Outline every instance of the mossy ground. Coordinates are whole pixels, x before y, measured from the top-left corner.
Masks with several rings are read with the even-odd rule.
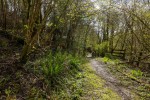
[[[88,63],[81,66],[82,71],[81,72],[77,72],[74,77],[68,77],[64,79],[63,86],[62,90],[57,91],[53,91],[52,95],[52,99],[57,100],[89,100],[121,100],[120,96],[115,92],[113,91],[105,85],[105,81],[102,79],[94,72],[89,63]]]
[[[84,87],[82,88],[86,88],[83,90],[85,90],[84,92],[85,94],[85,99],[87,100],[86,98],[89,98],[95,100],[99,100],[97,99],[104,100],[121,100],[120,96],[115,92],[106,86],[105,81],[94,72],[90,65],[91,64],[86,64],[83,66],[84,72],[85,70],[84,75],[85,76],[84,83]]]
[[[79,69],[74,69],[68,72],[64,72],[56,77],[55,78],[55,83],[53,83],[53,85],[49,87],[49,83],[50,81],[42,76],[35,74],[32,71],[26,72],[22,70],[17,70],[11,74],[12,73],[5,75],[7,76],[1,76],[0,83],[1,88],[0,97],[1,99],[12,100],[20,99],[35,100],[121,100],[121,99],[117,94],[117,93],[113,91],[105,85],[105,81],[102,79],[94,72],[89,63],[85,63],[80,65]]]

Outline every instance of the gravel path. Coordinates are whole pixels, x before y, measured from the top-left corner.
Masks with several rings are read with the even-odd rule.
[[[106,65],[101,62],[98,61],[94,59],[91,59],[90,62],[92,67],[100,77],[102,77],[106,82],[106,86],[111,87],[109,88],[113,88],[111,89],[118,93],[118,96],[119,94],[122,98],[122,100],[132,100],[132,94],[131,96],[130,91],[121,85],[119,80],[116,79],[115,76],[114,76],[110,73],[107,71],[106,66]]]

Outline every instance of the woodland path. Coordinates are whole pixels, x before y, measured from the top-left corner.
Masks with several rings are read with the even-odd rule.
[[[92,67],[96,73],[97,74],[106,81],[106,86],[110,87],[113,91],[117,92],[117,93],[122,99],[123,100],[132,100],[132,96],[129,90],[123,86],[121,85],[120,81],[107,70],[106,65],[101,62],[94,59],[92,59],[91,58],[90,63]]]

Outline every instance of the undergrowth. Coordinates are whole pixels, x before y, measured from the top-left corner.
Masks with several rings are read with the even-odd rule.
[[[0,75],[0,99],[8,100],[25,99],[30,100],[34,99],[36,100],[41,99],[39,100],[51,99],[58,100],[53,98],[53,92],[55,95],[55,92],[60,93],[63,95],[62,90],[64,93],[65,89],[63,89],[69,86],[70,83],[71,88],[68,90],[66,91],[70,91],[71,97],[66,95],[68,92],[63,96],[66,98],[78,98],[78,95],[81,95],[81,85],[80,87],[81,82],[76,82],[76,79],[83,75],[78,74],[83,70],[80,69],[80,65],[85,61],[81,58],[83,57],[75,56],[74,56],[71,54],[66,53],[58,52],[53,53],[50,51],[42,57],[38,58],[34,61],[29,61],[22,67],[26,70],[15,70],[17,71],[6,75]],[[58,95],[60,96],[58,97],[64,97],[62,96]]]
[[[79,67],[81,63],[81,57],[73,56],[71,54],[58,52],[54,53],[50,52],[48,53],[43,57],[39,59],[38,59],[34,62],[29,62],[24,66],[29,70],[30,70],[35,73],[35,74],[39,76],[43,76],[45,80],[49,85],[51,87],[57,83],[57,78],[64,75],[64,73],[73,72],[71,71],[79,70]]]
[[[61,78],[61,82],[62,84],[58,86],[59,90],[56,91],[56,90],[53,91],[51,97],[52,95],[52,100],[99,100],[97,99],[106,100],[121,100],[121,98],[114,92],[109,88],[105,86],[105,81],[98,76],[96,74],[90,66],[90,64],[88,63],[84,64],[83,63],[81,67],[79,68],[83,70],[81,71],[77,71],[77,72],[73,74],[73,73],[68,74],[67,77],[63,78]]]
[[[32,98],[36,99],[43,98],[41,99],[60,100],[90,100],[95,99],[110,100],[120,100],[120,97],[114,92],[110,89],[105,87],[105,82],[98,76],[95,73],[89,66],[91,65],[87,64],[86,60],[82,59],[81,57],[73,56],[70,54],[58,52],[54,54],[53,55],[50,51],[47,55],[39,59],[34,62],[28,62],[26,65],[27,69],[34,73],[39,79],[41,83],[40,84],[44,84],[39,88],[40,87],[33,87],[30,92],[32,93],[32,97],[31,95],[27,98],[31,99]],[[38,85],[39,86],[39,81],[37,81]],[[40,91],[41,87],[43,92]]]
[[[94,100],[98,99],[107,100],[120,100],[120,97],[114,92],[109,88],[105,86],[105,81],[102,79],[91,69],[90,64],[87,64],[87,61],[83,58],[78,56],[74,56],[70,54],[66,53],[56,52],[54,53],[50,52],[46,54],[44,55],[46,56],[41,57],[34,61],[28,61],[28,63],[23,68],[27,71],[22,70],[18,70],[12,74],[7,74],[6,76],[2,76],[0,82],[0,90],[4,90],[0,92],[0,99],[5,100],[18,100],[16,99],[23,100],[75,100]]]

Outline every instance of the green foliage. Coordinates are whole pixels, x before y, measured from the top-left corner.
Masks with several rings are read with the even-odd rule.
[[[121,61],[118,59],[114,59],[116,60],[113,60],[115,64],[119,64]]]
[[[142,77],[143,76],[143,72],[142,72],[139,70],[131,70],[131,74],[135,77]]]
[[[78,82],[75,80],[78,79],[80,80],[81,76],[82,78],[82,73],[79,74],[80,70],[79,66],[80,66],[82,60],[80,57],[74,56],[71,54],[59,52],[56,52],[54,53],[50,51],[44,57],[40,58],[33,62],[28,62],[25,67],[29,70],[33,72],[38,76],[41,78],[39,79],[43,81],[43,82],[47,87],[47,89],[45,90],[51,91],[48,94],[51,92],[55,92],[54,94],[53,93],[54,98],[57,98],[54,96],[59,96],[58,97],[58,100],[60,100],[60,97],[64,98],[65,97],[73,99],[78,99],[82,93],[82,88],[81,90],[82,85],[80,81]],[[32,95],[35,95],[36,93],[35,91],[39,90],[35,88],[34,90],[34,87],[31,91]],[[69,91],[71,95],[68,94],[67,97],[65,92],[66,86]],[[54,95],[55,94],[57,94],[58,95]],[[56,90],[58,91],[55,91]]]
[[[98,61],[102,61],[102,62],[111,64],[112,65],[117,65],[117,67],[120,62],[121,64],[121,60],[117,59],[113,57],[111,59],[111,55],[107,56],[106,56],[102,58],[97,58]]]
[[[48,55],[41,59],[39,63],[40,63],[40,69],[44,75],[44,76],[49,77],[54,77],[58,75],[63,72],[63,70],[67,71],[69,69],[75,69],[73,68],[77,69],[80,64],[80,62],[77,57],[73,57],[73,56],[66,53],[56,52],[58,53],[52,54],[52,53],[51,51]]]
[[[7,89],[5,89],[5,94],[8,96],[10,96],[11,92],[10,87]]]
[[[103,43],[95,45],[94,49],[98,55],[102,56],[103,58],[105,56],[105,52],[106,54],[108,50],[108,42],[103,42]]]
[[[24,29],[29,29],[29,26],[28,25],[24,25]]]
[[[115,58],[110,54],[112,53],[105,53],[105,57],[112,59]]]
[[[106,57],[105,57],[102,59],[104,63],[107,63],[110,59]]]
[[[59,52],[52,53],[51,51],[47,53],[45,57],[40,58],[33,62],[29,62],[24,66],[28,69],[31,70],[38,75],[40,75],[44,76],[46,80],[52,80],[56,78],[54,77],[58,77],[58,76],[63,74],[64,72],[66,73],[70,71],[76,69],[74,70],[79,70],[79,65],[80,67],[81,62],[85,62],[81,60],[83,59],[82,58],[75,56],[74,56],[71,54]]]
[[[79,69],[80,63],[80,61],[79,60],[75,58],[71,58],[69,62],[70,68],[72,69],[76,68],[74,69]]]
[[[62,69],[63,67],[63,63],[60,62],[63,62],[65,60],[63,55],[59,54],[59,53],[54,56],[53,56],[51,52],[47,55],[49,56],[46,56],[46,57],[42,59],[40,63],[41,63],[41,68],[42,72],[45,76],[52,77],[53,75],[57,75]]]

